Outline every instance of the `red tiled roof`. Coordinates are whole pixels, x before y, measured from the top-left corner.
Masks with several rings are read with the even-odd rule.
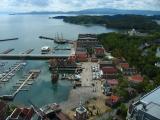
[[[118,85],[118,80],[114,79],[110,80],[107,80],[107,83],[110,85]]]
[[[123,68],[129,68],[129,64],[127,63],[120,63],[120,66]]]
[[[23,119],[25,119],[30,120],[34,113],[34,111],[31,107],[31,109],[27,108],[21,108],[23,109],[18,108],[14,110],[11,116],[11,118],[14,118],[12,119],[16,118],[23,117]]]
[[[134,75],[130,77],[129,80],[130,81],[132,81],[138,83],[143,81],[143,77],[140,75]]]
[[[112,94],[110,98],[111,100],[111,101],[115,103],[116,102],[118,102],[119,98],[118,96],[113,95]]]
[[[114,67],[102,67],[102,68],[103,73],[107,74],[105,73],[109,74],[112,74],[117,73],[117,69]]]

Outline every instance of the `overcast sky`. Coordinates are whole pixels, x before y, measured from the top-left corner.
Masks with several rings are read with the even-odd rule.
[[[127,9],[146,10],[155,10],[160,11],[160,0],[0,0],[0,12],[15,12],[34,11],[63,11],[78,10],[94,8],[110,8],[123,9]]]

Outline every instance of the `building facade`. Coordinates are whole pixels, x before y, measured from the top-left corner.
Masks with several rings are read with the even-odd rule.
[[[149,93],[140,98],[139,100],[131,104],[129,107],[126,120],[160,120],[160,85],[159,87],[155,89]]]

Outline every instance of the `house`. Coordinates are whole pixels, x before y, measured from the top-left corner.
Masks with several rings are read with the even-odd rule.
[[[0,120],[5,120],[7,116],[8,106],[6,102],[0,101]]]
[[[123,73],[124,75],[129,76],[136,75],[137,73],[137,72],[136,68],[132,67],[133,68],[127,68],[123,69]]]
[[[77,47],[84,48],[93,48],[97,46],[98,44],[99,46],[99,40],[97,39],[97,35],[95,34],[79,34],[77,42]]]
[[[96,57],[104,57],[105,53],[105,50],[102,45],[98,45],[100,46],[96,46],[94,49],[94,52]]]
[[[118,70],[114,67],[102,67],[103,77],[105,79],[116,79],[116,77]]]
[[[120,97],[115,95],[111,95],[108,99],[107,98],[105,104],[110,107],[114,107],[119,104],[120,100]]]
[[[160,85],[159,87],[153,90],[137,100],[136,102],[131,103],[131,105],[129,107],[127,114],[126,120],[160,120]]]
[[[102,68],[103,67],[113,67],[114,66],[113,62],[109,60],[110,61],[100,61],[99,64],[101,70]]]
[[[129,64],[125,62],[121,63],[119,65],[121,69],[122,72],[123,70],[124,69],[128,69],[129,68]]]
[[[123,74],[123,75],[130,76],[137,74],[137,71],[135,67],[130,67],[128,63],[123,61],[124,62],[119,63],[118,68]]]
[[[143,82],[143,77],[141,75],[137,74],[138,75],[135,75],[128,77],[129,82],[132,83],[136,84],[139,83]]]

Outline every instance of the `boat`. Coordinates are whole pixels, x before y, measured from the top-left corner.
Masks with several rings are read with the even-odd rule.
[[[41,54],[48,54],[49,53],[51,49],[47,46],[45,46],[41,48]]]
[[[53,41],[58,44],[63,44],[67,43],[67,41],[62,39],[57,39]]]

